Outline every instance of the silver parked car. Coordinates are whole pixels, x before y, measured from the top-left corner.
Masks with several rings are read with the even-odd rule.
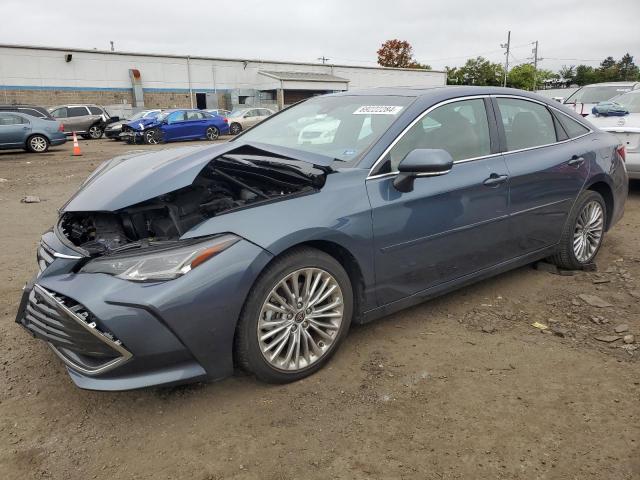
[[[33,116],[19,112],[0,111],[0,149],[25,149],[34,153],[42,153],[47,151],[50,145],[59,145],[66,142],[66,137],[63,131],[63,125],[58,121],[54,120],[37,118]]]
[[[63,122],[65,133],[69,135],[75,132],[86,139],[97,139],[101,138],[108,123],[110,123],[111,118],[104,108],[96,105],[87,104],[77,105],[62,105],[48,109],[53,117]]]
[[[600,102],[606,101],[618,96],[636,89],[640,88],[640,82],[632,82],[611,82],[586,85],[580,88],[570,95],[563,103],[571,107],[575,111],[584,117],[590,116],[592,112],[593,107]]]
[[[273,110],[265,108],[243,108],[241,109],[237,109],[231,112],[228,118],[230,129],[230,134],[235,135],[259,123],[275,113]]]

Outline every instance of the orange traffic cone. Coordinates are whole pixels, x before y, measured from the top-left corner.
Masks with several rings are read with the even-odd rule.
[[[77,137],[75,131],[72,133],[73,139],[73,152],[72,156],[82,156],[82,154],[79,146]]]

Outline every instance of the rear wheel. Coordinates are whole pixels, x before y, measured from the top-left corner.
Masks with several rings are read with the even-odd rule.
[[[232,135],[236,135],[240,133],[242,131],[242,127],[239,123],[235,123],[235,122],[230,125],[230,132]]]
[[[570,269],[579,269],[588,264],[593,262],[602,244],[606,222],[606,205],[601,195],[596,192],[587,190],[581,194],[577,200],[574,208],[567,220],[561,239],[559,252],[552,257],[552,261],[561,268]]]
[[[49,142],[47,138],[42,135],[32,135],[27,141],[26,146],[27,146],[27,150],[33,153],[43,153],[47,151],[49,147]]]
[[[95,140],[96,139],[100,139],[105,131],[98,124],[94,124],[89,128],[88,133],[88,137]]]
[[[211,141],[219,139],[218,138],[220,133],[218,129],[214,126],[212,126],[207,129],[206,134],[206,138]]]
[[[261,380],[273,383],[285,383],[303,378],[320,369],[335,352],[348,330],[353,312],[353,299],[352,288],[348,275],[340,264],[331,256],[312,248],[298,248],[275,260],[261,275],[254,286],[243,309],[236,333],[236,358],[241,367],[253,373]]]

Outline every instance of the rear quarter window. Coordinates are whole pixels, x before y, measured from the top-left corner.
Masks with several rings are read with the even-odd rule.
[[[578,122],[565,115],[561,114],[557,114],[558,119],[563,128],[567,134],[569,138],[575,138],[585,134],[590,130]]]

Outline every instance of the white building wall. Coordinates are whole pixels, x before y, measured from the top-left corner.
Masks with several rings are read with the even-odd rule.
[[[190,59],[170,56],[159,56],[91,51],[5,46],[0,45],[0,88],[23,87],[93,89],[130,89],[129,69],[141,70],[143,89],[176,90],[187,90],[189,86],[188,62],[190,65],[191,86],[194,91],[231,90],[238,89],[260,89],[273,82],[259,74],[260,70],[328,73],[349,79],[349,89],[383,86],[437,86],[446,84],[445,72],[305,64],[233,59],[195,58]],[[71,62],[65,62],[64,56],[68,53],[73,55]]]

